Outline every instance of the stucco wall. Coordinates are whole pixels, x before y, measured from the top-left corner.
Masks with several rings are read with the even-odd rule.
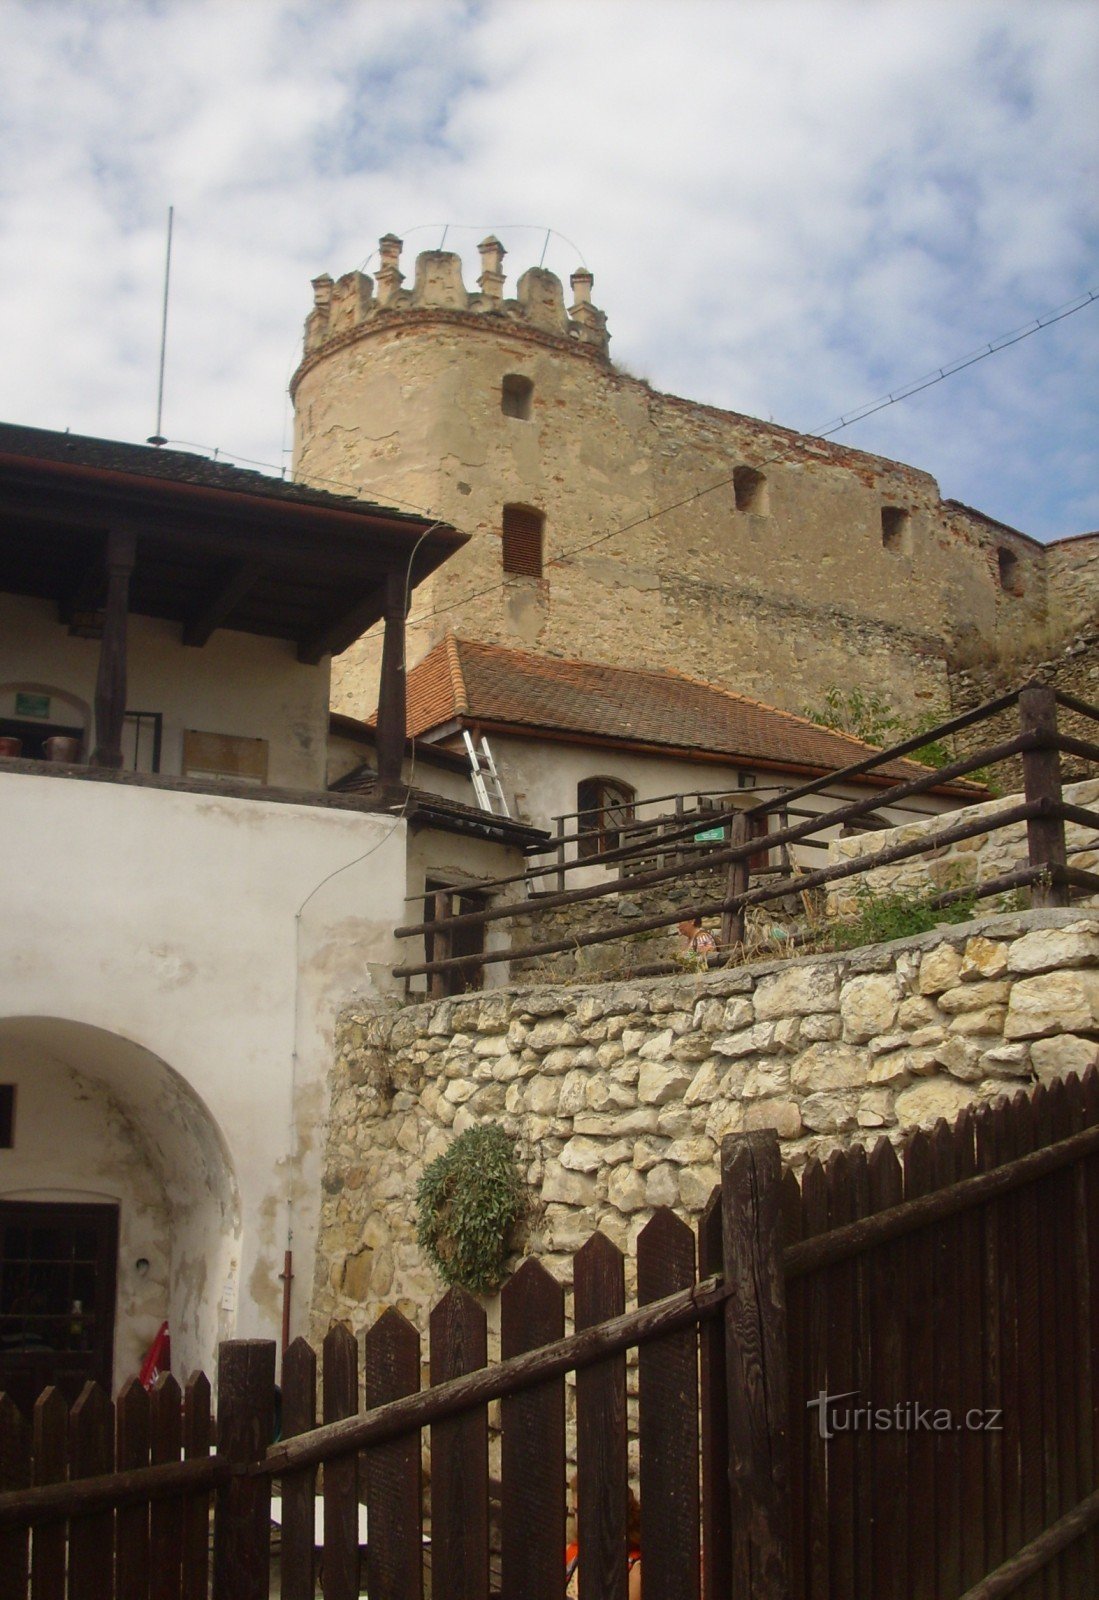
[[[182,646],[177,625],[161,620],[131,615],[128,625],[128,710],[163,713],[162,773],[180,774],[184,730],[265,739],[269,745],[268,783],[316,790],[324,787],[329,683],[328,660],[316,667],[299,664],[290,643],[219,629],[202,649]],[[51,720],[87,727],[86,754],[94,741],[93,707],[100,642],[72,636],[58,621],[52,602],[0,594],[0,716],[13,716],[16,688],[71,697],[57,700]]]
[[[829,683],[852,683],[883,692],[907,715],[946,701],[945,655],[961,642],[1008,637],[1046,617],[1044,550],[1027,538],[940,496],[936,482],[924,471],[656,391],[576,341],[528,328],[506,301],[499,315],[465,314],[424,294],[414,307],[395,306],[314,334],[295,382],[295,473],[303,479],[411,503],[472,532],[472,542],[417,592],[409,635],[411,660],[420,658],[446,627],[510,645],[627,664],[684,667],[791,709],[817,703]],[[546,567],[543,579],[502,578],[501,513],[504,503],[528,504],[544,513]],[[359,715],[371,706],[378,640],[368,637],[334,664],[336,704]],[[753,465],[766,475],[766,506],[738,511],[730,478],[737,465]],[[509,373],[527,377],[534,385],[530,420],[502,414],[500,385]],[[909,513],[903,537],[883,547],[882,506]],[[1017,558],[1015,593],[1000,584],[997,550],[1003,545]],[[595,540],[592,548],[562,562],[567,551]]]
[[[133,1127],[135,1160],[148,1160],[172,1222],[169,1315],[180,1369],[212,1362],[218,1336],[276,1336],[280,1325],[282,1259],[292,1221],[299,1320],[308,1299],[321,1173],[321,1145],[335,1014],[351,993],[375,998],[394,987],[389,971],[398,958],[391,931],[404,914],[406,823],[372,814],[7,771],[0,774],[0,831],[12,847],[5,871],[5,914],[0,931],[0,1023],[32,1049],[109,1094]],[[47,1123],[17,1121],[16,1148],[0,1153],[0,1192],[39,1186],[89,1188],[86,1157],[46,1138]],[[125,1211],[138,1203],[121,1176],[116,1189]]]
[[[1084,1069],[1099,1059],[1099,918],[1068,910],[995,917],[852,953],[623,984],[518,988],[396,1010],[350,1005],[340,1019],[325,1163],[324,1198],[313,1311],[315,1336],[336,1316],[361,1329],[394,1302],[423,1329],[429,1307],[443,1290],[415,1244],[413,1193],[422,1168],[468,1125],[497,1122],[516,1143],[535,1208],[524,1243],[568,1282],[571,1254],[597,1227],[627,1247],[660,1203],[694,1219],[716,1184],[719,1141],[726,1132],[776,1126],[785,1160],[796,1165],[845,1141],[891,1136],[1040,1079]]]

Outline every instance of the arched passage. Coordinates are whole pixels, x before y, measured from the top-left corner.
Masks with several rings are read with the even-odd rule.
[[[11,1148],[0,1152],[0,1205],[13,1228],[0,1269],[0,1359],[5,1328],[10,1341],[28,1340],[29,1319],[17,1323],[12,1299],[64,1302],[68,1321],[36,1325],[62,1349],[87,1345],[102,1334],[102,1317],[113,1312],[113,1334],[105,1377],[115,1390],[136,1370],[161,1320],[170,1322],[174,1370],[183,1377],[198,1365],[210,1369],[225,1315],[235,1307],[241,1231],[237,1183],[224,1138],[208,1110],[190,1086],[166,1062],[138,1044],[97,1027],[53,1017],[0,1018],[0,1076],[15,1089]],[[64,1255],[67,1226],[74,1241],[65,1286],[56,1265],[34,1265],[35,1251],[49,1259]],[[87,1271],[91,1223],[102,1224],[97,1240],[99,1288],[91,1289]],[[115,1217],[113,1277],[104,1260],[103,1228],[111,1232],[109,1213]],[[90,1294],[99,1298],[94,1316],[83,1304]],[[21,1250],[28,1261],[18,1273],[12,1264]]]

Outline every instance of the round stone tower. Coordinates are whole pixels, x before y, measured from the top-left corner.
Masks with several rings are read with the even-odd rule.
[[[830,684],[880,691],[904,715],[947,702],[946,657],[961,640],[992,639],[1045,619],[1044,549],[1030,538],[940,496],[934,478],[915,469],[751,418],[660,393],[610,364],[605,315],[591,303],[592,275],[582,268],[571,275],[571,307],[555,274],[530,267],[505,298],[504,248],[495,236],[483,240],[477,293],[466,290],[459,255],[435,250],[418,255],[411,290],[400,269],[401,240],[387,233],[374,279],[360,272],[316,278],[301,364],[293,379],[296,478],[322,487],[425,511],[472,534],[464,549],[417,590],[408,633],[408,660],[414,665],[447,630],[516,648],[629,665],[679,668],[792,710],[818,705]],[[381,642],[368,635],[333,664],[336,708],[361,716],[371,711]]]

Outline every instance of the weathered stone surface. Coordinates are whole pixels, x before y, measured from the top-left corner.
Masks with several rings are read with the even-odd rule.
[[[610,1203],[623,1213],[631,1213],[642,1208],[645,1204],[645,1180],[632,1166],[618,1166],[611,1173],[608,1180],[607,1198]]]
[[[1004,1028],[1005,1036],[1010,1039],[1046,1036],[1061,1032],[1082,1032],[1099,1031],[1099,970],[1078,971],[1059,971],[1018,980],[1013,986]]]
[[[743,1099],[749,1100],[786,1092],[790,1089],[790,1068],[788,1062],[783,1059],[772,1058],[761,1061],[757,1066],[748,1069],[741,1092]]]
[[[940,1116],[950,1121],[967,1105],[974,1101],[977,1093],[967,1085],[948,1078],[937,1078],[919,1083],[902,1091],[895,1097],[894,1108],[897,1121],[901,1127],[925,1126],[933,1124]]]
[[[581,1036],[575,1027],[569,1022],[563,1019],[556,1018],[537,1023],[530,1031],[526,1042],[531,1049],[540,1052],[547,1052],[557,1047],[575,1045],[581,1042]]]
[[[983,1053],[981,1057],[981,1068],[982,1076],[993,1077],[1004,1074],[1026,1076],[1030,1071],[1030,1048],[1024,1043],[1000,1045]]]
[[[684,1093],[683,1099],[686,1106],[710,1103],[716,1098],[720,1088],[724,1065],[711,1058],[704,1063],[696,1073]]]
[[[857,1122],[860,1127],[873,1128],[881,1128],[893,1121],[893,1095],[886,1089],[873,1089],[866,1092],[859,1098],[857,1112]]]
[[[859,1097],[853,1092],[825,1091],[808,1094],[801,1102],[801,1118],[807,1128],[817,1133],[836,1133],[855,1126],[857,1122],[857,1109]]]
[[[842,1032],[842,1020],[836,1012],[805,1015],[801,1020],[799,1039],[803,1044],[821,1041],[832,1041],[840,1039]]]
[[[728,1058],[736,1058],[768,1052],[775,1046],[775,1023],[763,1022],[744,1029],[737,1033],[720,1035],[713,1040],[712,1048],[715,1054],[722,1055]]]
[[[868,1062],[865,1053],[847,1044],[823,1042],[814,1044],[797,1057],[790,1068],[790,1084],[795,1090],[814,1091],[855,1086],[867,1082]]]
[[[719,1025],[714,1027],[713,1031],[732,1032],[751,1025],[755,1020],[755,1011],[751,999],[742,996],[732,998],[725,1002]]]
[[[802,1116],[797,1102],[789,1099],[772,1098],[757,1101],[745,1106],[743,1125],[745,1131],[774,1127],[780,1138],[789,1139],[798,1137],[802,1130]]]
[[[919,1029],[934,1023],[937,1016],[936,1008],[930,1000],[920,995],[912,995],[902,1000],[898,1008],[897,1019],[899,1026],[905,1029]]]
[[[720,1174],[716,1167],[691,1168],[685,1166],[679,1170],[679,1202],[686,1211],[694,1213],[702,1211],[707,1204],[714,1190],[720,1183]]]
[[[904,1084],[908,1082],[911,1070],[909,1063],[909,1051],[899,1049],[886,1055],[874,1057],[868,1071],[866,1081],[872,1085]]]
[[[1008,970],[1008,949],[1004,943],[978,935],[968,940],[965,946],[959,976],[963,982],[1001,978]]]
[[[658,1112],[655,1107],[639,1107],[633,1110],[610,1113],[597,1113],[587,1112],[576,1115],[573,1120],[573,1128],[578,1134],[621,1135],[655,1132],[658,1125]]]
[[[1082,923],[1067,927],[1032,930],[1011,944],[1008,951],[1008,966],[1012,973],[1031,974],[1069,966],[1089,966],[1099,963],[1099,935],[1091,924]]]
[[[966,1081],[978,1081],[983,1074],[980,1063],[982,1054],[979,1045],[969,1038],[957,1035],[951,1035],[933,1051],[934,1059],[944,1067],[953,1077]]]
[[[920,963],[918,985],[920,994],[924,996],[935,995],[956,985],[960,974],[962,963],[962,956],[950,946],[945,945],[929,951],[924,955]]]
[[[672,1206],[676,1204],[679,1194],[678,1169],[669,1163],[661,1163],[651,1169],[645,1180],[645,1202],[647,1206],[654,1207],[663,1205]]]
[[[761,977],[754,995],[755,1015],[762,1020],[775,1019],[785,1016],[825,1012],[837,1010],[839,985],[838,968],[833,964],[812,964],[789,967],[784,971]]]
[[[880,973],[856,977],[844,984],[840,992],[840,1009],[845,1040],[855,1043],[865,1043],[877,1035],[888,1033],[895,1021],[901,992],[899,982],[893,973]]]
[[[557,1202],[573,1206],[587,1206],[594,1202],[596,1195],[596,1181],[590,1174],[566,1170],[558,1160],[548,1160],[546,1164],[541,1193],[544,1202]]]
[[[692,1080],[692,1074],[688,1066],[674,1061],[646,1061],[640,1071],[637,1090],[639,1100],[646,1105],[659,1106],[684,1095]]]
[[[938,996],[939,1008],[951,1016],[1007,1003],[1011,985],[1007,980],[993,981],[970,981],[959,986],[945,991]]]
[[[1001,1035],[1007,1010],[1004,1005],[999,1005],[980,1010],[962,1012],[954,1017],[949,1026],[950,1034],[975,1035]]]
[[[662,1062],[669,1056],[674,1042],[674,1034],[670,1028],[661,1031],[647,1039],[645,1043],[638,1048],[637,1053],[643,1061]]]
[[[1073,1034],[1063,1034],[1056,1037],[1036,1040],[1029,1049],[1034,1070],[1040,1080],[1046,1083],[1074,1072],[1081,1077],[1092,1066],[1099,1067],[1099,1040],[1083,1038]]]

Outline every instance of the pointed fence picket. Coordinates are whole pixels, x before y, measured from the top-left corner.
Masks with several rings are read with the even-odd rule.
[[[724,1141],[721,1183],[693,1230],[662,1208],[636,1238],[637,1306],[627,1311],[624,1255],[598,1232],[573,1257],[574,1332],[566,1335],[565,1286],[530,1258],[501,1293],[500,1362],[489,1366],[485,1310],[465,1292],[451,1289],[429,1316],[429,1388],[421,1389],[421,1337],[401,1312],[387,1309],[361,1341],[338,1325],[324,1339],[317,1420],[318,1357],[302,1339],[286,1350],[281,1369],[282,1438],[275,1442],[275,1351],[268,1341],[231,1341],[221,1347],[216,1451],[207,1379],[162,1377],[151,1394],[129,1382],[114,1405],[92,1384],[70,1410],[58,1389],[45,1390],[29,1420],[0,1395],[0,1600],[206,1600],[212,1523],[214,1600],[267,1600],[274,1556],[283,1600],[348,1600],[423,1600],[428,1573],[434,1600],[563,1600],[568,1476],[565,1382],[575,1373],[575,1447],[581,1600],[626,1600],[630,1478],[627,1352],[636,1347],[641,1540],[646,1593],[674,1600],[994,1600],[1071,1600],[1094,1593],[1099,1572],[1099,1073],[1090,1073],[967,1110],[903,1141],[841,1151],[783,1175],[775,1136],[762,1131]],[[499,1578],[490,1558],[489,1404],[500,1401]],[[852,1426],[851,1407],[908,1416],[904,1426]],[[915,1405],[950,1413],[945,1430],[911,1424]],[[280,1540],[272,1544],[272,1484],[278,1484]],[[321,1533],[316,1528],[318,1466],[323,1465]],[[428,1440],[431,1478],[423,1482],[420,1451]],[[370,1513],[363,1559],[361,1506]]]

